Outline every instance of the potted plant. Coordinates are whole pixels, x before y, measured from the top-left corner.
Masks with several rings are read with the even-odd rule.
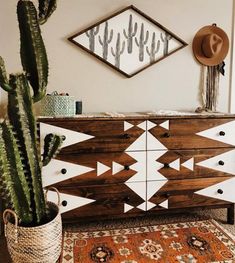
[[[45,137],[44,150],[43,156],[41,156],[36,121],[33,111],[33,103],[39,101],[45,96],[48,79],[48,64],[46,51],[41,34],[40,25],[45,23],[56,7],[56,0],[39,0],[39,13],[32,2],[27,0],[19,0],[17,4],[17,15],[19,24],[20,36],[20,52],[23,69],[23,73],[11,74],[8,77],[2,57],[0,57],[0,85],[4,90],[8,92],[8,99],[7,118],[0,122],[0,190],[1,196],[4,200],[8,209],[4,211],[5,231],[9,251],[13,261],[19,263],[23,262],[28,263],[36,262],[55,263],[60,254],[62,229],[60,212],[57,205],[46,201],[41,176],[42,166],[48,164],[51,159],[57,152],[62,140],[60,136],[49,134]],[[9,216],[11,213],[15,217]]]

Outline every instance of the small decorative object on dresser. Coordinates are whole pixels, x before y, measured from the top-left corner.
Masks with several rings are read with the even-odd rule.
[[[131,77],[141,71],[148,67],[172,54],[187,45],[184,41],[138,9],[133,6],[129,6],[78,33],[70,37],[69,40],[80,47],[128,77]]]
[[[156,115],[146,115],[142,114],[117,117],[97,117],[40,119],[40,132],[42,142],[46,133],[56,131],[65,138],[61,152],[47,167],[43,168],[43,186],[54,186],[59,190],[62,200],[62,217],[67,220],[96,220],[100,218],[113,218],[163,213],[181,211],[187,211],[191,208],[216,208],[223,207],[228,209],[228,223],[234,223],[235,183],[235,141],[234,137],[235,123],[235,116],[219,114],[215,115],[201,115],[195,114],[178,116]],[[52,200],[56,196],[51,196]]]

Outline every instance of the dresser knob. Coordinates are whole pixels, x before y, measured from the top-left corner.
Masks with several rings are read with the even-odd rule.
[[[217,193],[222,194],[223,194],[223,190],[222,189],[218,189],[217,192]]]
[[[163,136],[166,138],[169,138],[170,137],[170,133],[166,132],[166,134],[165,132]]]
[[[167,192],[165,195],[166,198],[169,198],[170,196],[169,192],[168,194]]]
[[[129,196],[125,196],[127,197],[124,197],[123,201],[126,202],[130,201],[130,197]]]
[[[164,166],[164,168],[170,168],[170,165],[167,163],[165,163]]]
[[[124,139],[130,139],[131,137],[131,135],[127,133],[126,132],[123,136]]]
[[[67,205],[67,201],[65,200],[63,200],[61,204],[62,204],[62,206],[66,207]]]
[[[64,174],[65,174],[67,173],[67,169],[63,168],[62,170],[61,168],[61,173]]]
[[[124,169],[128,171],[129,169],[130,171],[130,168],[127,164],[126,166],[125,164]]]
[[[66,136],[64,135],[61,136],[63,141],[65,141],[66,140]]]
[[[220,131],[219,134],[221,136],[225,136],[225,132],[224,131]]]
[[[222,166],[224,165],[224,161],[221,160],[217,163]]]

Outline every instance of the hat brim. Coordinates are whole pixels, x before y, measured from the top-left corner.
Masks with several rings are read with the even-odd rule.
[[[227,34],[220,28],[216,26],[206,26],[202,28],[196,33],[196,34],[193,40],[192,46],[194,55],[195,57],[201,64],[209,66],[214,66],[219,64],[223,61],[227,54],[229,49],[229,40]],[[215,56],[211,58],[206,57],[203,53],[202,49],[201,49],[203,38],[209,34],[216,34],[220,36],[223,40],[223,44],[221,49],[219,53]]]

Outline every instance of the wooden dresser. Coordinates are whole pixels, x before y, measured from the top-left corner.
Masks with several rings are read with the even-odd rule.
[[[95,220],[105,218],[113,218],[144,215],[155,213],[183,211],[188,210],[193,207],[228,208],[228,223],[234,223],[235,183],[235,115],[195,115],[173,116],[156,116],[142,114],[117,117],[89,117],[83,116],[72,118],[39,118],[41,142],[46,134],[53,132],[64,135],[64,143],[59,155],[47,166],[43,168],[43,183],[45,187],[53,186],[57,188],[61,194],[62,206],[62,215],[65,220]],[[49,199],[55,201],[56,195],[52,189],[49,193]]]

